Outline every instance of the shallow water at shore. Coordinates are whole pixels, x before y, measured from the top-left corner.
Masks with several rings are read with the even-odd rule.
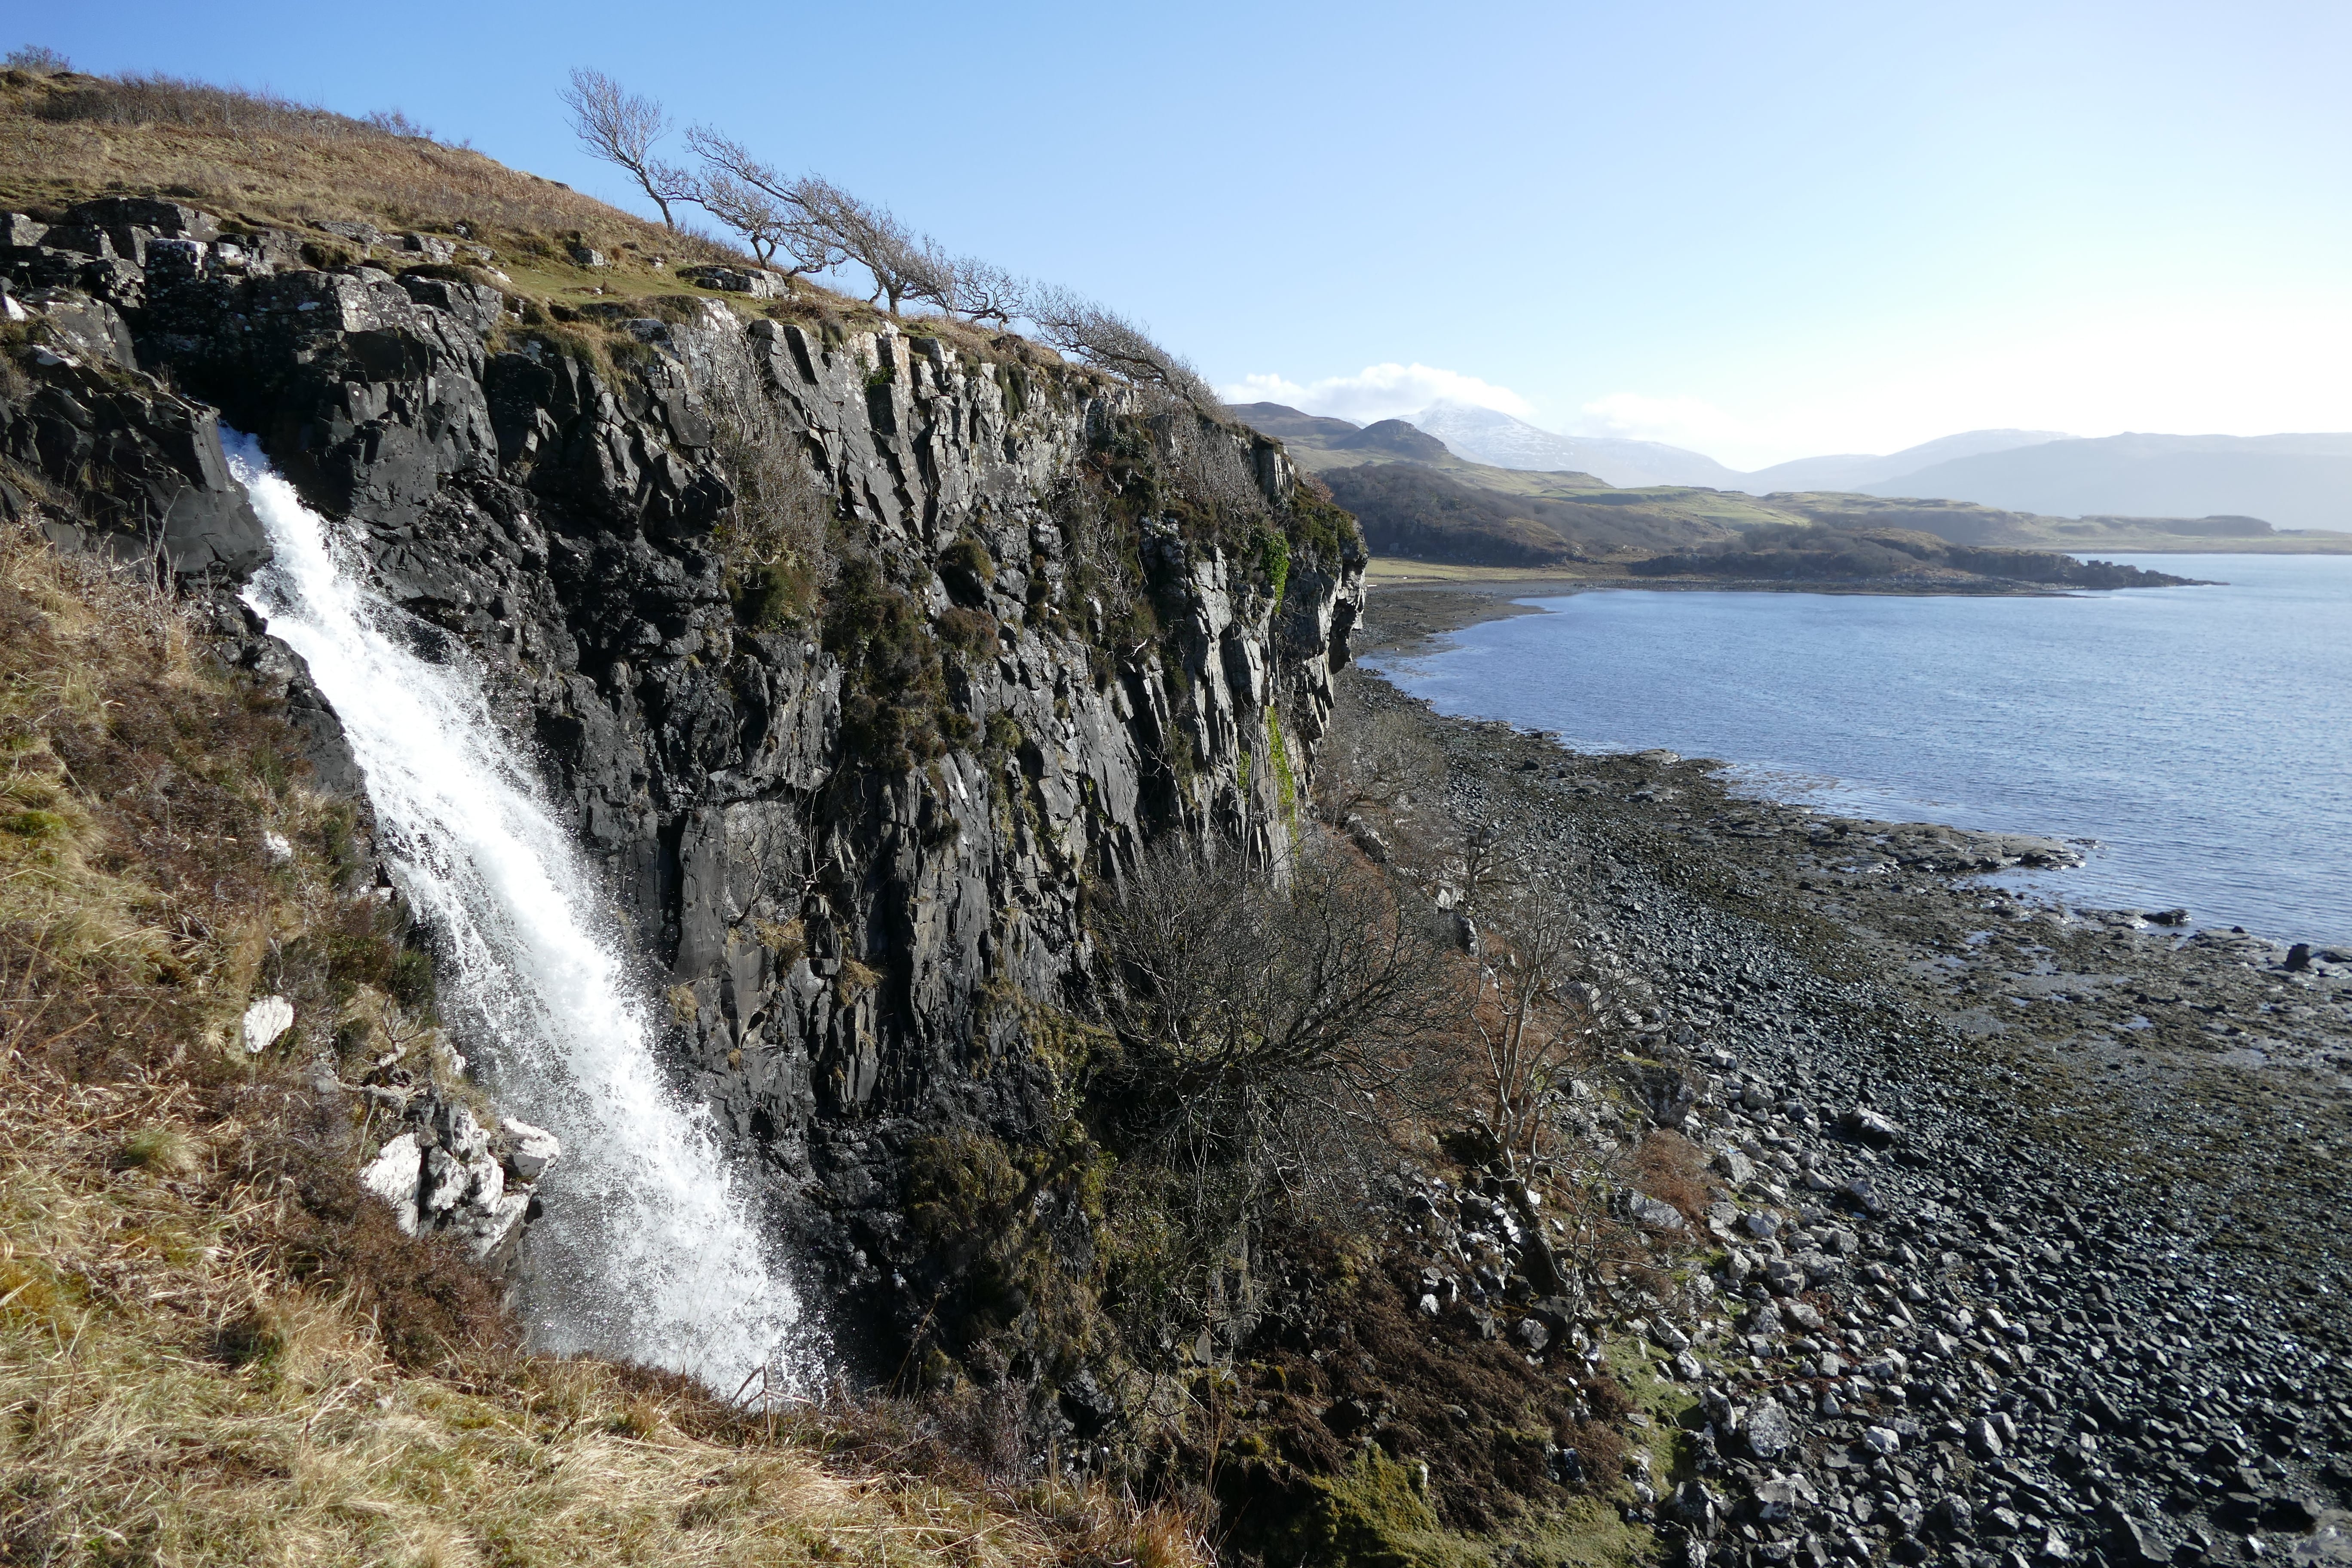
[[[2088,865],[2042,884],[2079,903],[2155,909],[2187,904],[2200,924],[2238,925],[2278,939],[2352,944],[2352,559],[2327,557],[2126,557],[2131,563],[2225,581],[2218,586],[2056,596],[1963,597],[1615,590],[1532,601],[1551,613],[1485,622],[1453,634],[1434,651],[1367,661],[1443,711],[1552,730],[1577,750],[1668,749],[1727,760],[1749,787],[1841,814],[2096,839]]]

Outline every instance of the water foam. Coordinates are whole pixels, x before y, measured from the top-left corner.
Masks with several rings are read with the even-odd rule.
[[[433,933],[441,964],[443,1009],[470,1056],[485,1063],[503,1112],[558,1133],[565,1151],[541,1187],[547,1209],[527,1237],[524,1302],[533,1343],[547,1351],[617,1356],[687,1373],[728,1394],[747,1379],[787,1388],[804,1355],[797,1301],[767,1250],[753,1209],[698,1108],[688,1108],[665,1081],[654,1054],[649,984],[634,968],[597,886],[491,715],[478,669],[457,649],[428,660],[412,647],[417,627],[368,587],[365,574],[247,437],[229,443],[230,464],[267,529],[275,555],[244,595],[274,633],[301,656],[341,721],[362,771],[394,881]]]

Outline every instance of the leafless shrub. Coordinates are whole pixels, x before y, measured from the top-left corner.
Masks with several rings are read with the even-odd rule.
[[[1152,1296],[1178,1311],[1234,1310],[1254,1237],[1277,1212],[1297,1216],[1350,1200],[1382,1152],[1400,1105],[1423,1103],[1437,1082],[1439,1052],[1459,1005],[1448,966],[1380,873],[1332,845],[1310,845],[1293,858],[1285,880],[1228,855],[1204,859],[1180,851],[1153,852],[1136,866],[1101,926],[1118,1055],[1103,1068],[1094,1101],[1107,1109],[1124,1180],[1160,1228]]]
[[[595,157],[627,171],[659,210],[666,226],[676,229],[671,203],[695,198],[697,183],[688,172],[657,159],[653,145],[669,130],[670,121],[659,100],[626,91],[618,81],[602,72],[576,67],[559,95],[572,112],[574,133],[584,149]]]
[[[156,73],[99,79],[47,99],[36,110],[42,119],[128,125],[165,125],[197,131],[341,138],[385,134],[369,123],[269,92],[225,88]]]
[[[387,135],[413,140],[434,141],[437,140],[429,128],[411,119],[405,112],[396,108],[373,111],[365,117],[366,123]]]
[[[1055,511],[1061,521],[1073,559],[1075,582],[1080,594],[1092,596],[1100,605],[1106,627],[1124,627],[1131,622],[1141,592],[1139,574],[1121,546],[1115,523],[1098,489],[1080,479],[1068,481],[1055,498]]]
[[[1367,723],[1339,726],[1326,742],[1316,770],[1315,804],[1323,819],[1337,826],[1361,813],[1377,814],[1379,826],[1391,828],[1400,813],[1409,813],[1417,803],[1431,801],[1444,782],[1444,755],[1422,728],[1405,715],[1389,712],[1371,716]]]
[[[1244,445],[1230,427],[1206,415],[1198,405],[1184,402],[1152,417],[1150,425],[1163,475],[1171,489],[1202,513],[1221,523],[1242,523],[1266,519],[1271,510]]]
[[[31,75],[44,77],[62,74],[72,70],[70,61],[63,54],[41,46],[27,45],[10,51],[3,63],[6,68],[23,71]]]

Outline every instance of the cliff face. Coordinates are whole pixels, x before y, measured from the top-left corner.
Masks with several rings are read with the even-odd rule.
[[[680,296],[644,317],[613,306],[577,331],[525,329],[496,289],[456,276],[304,268],[288,236],[222,236],[204,216],[156,202],[127,214],[82,267],[20,224],[4,260],[47,340],[62,343],[0,407],[0,445],[19,466],[68,489],[95,461],[118,479],[84,498],[82,543],[158,542],[181,573],[234,583],[264,548],[222,465],[212,407],[247,431],[365,558],[391,598],[480,662],[511,726],[599,858],[675,1009],[680,1067],[731,1137],[801,1201],[810,1250],[838,1287],[882,1287],[899,1243],[899,1163],[910,1137],[953,1123],[1021,1141],[1049,1125],[1051,1075],[1034,1058],[1026,1020],[1087,984],[1083,908],[1162,835],[1217,833],[1280,854],[1360,601],[1361,547],[1344,518],[1313,536],[1289,460],[1265,439],[1143,406],[1137,395],[1013,344],[744,314],[716,300]],[[732,551],[747,460],[801,454],[835,507],[836,587],[799,618],[760,609]],[[1239,478],[1260,528],[1237,534],[1189,497],[1177,470]],[[330,720],[318,713],[322,773],[339,773]],[[280,669],[299,707],[307,700],[299,668]],[[257,668],[288,663],[255,644]]]

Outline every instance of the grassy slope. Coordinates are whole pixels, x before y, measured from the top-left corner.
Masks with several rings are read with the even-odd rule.
[[[2093,551],[2124,553],[2352,553],[2352,534],[2295,530],[2248,537],[2201,535],[2192,531],[2196,521],[2109,517],[2064,518],[2007,511],[1969,502],[1936,500],[1887,499],[1842,492],[1783,492],[1766,498],[1770,503],[1802,517],[1843,526],[1883,525],[1927,531],[1958,542],[2079,553]]]
[[[607,1364],[530,1357],[499,1327],[489,1286],[436,1246],[404,1237],[350,1183],[364,1100],[326,1108],[304,1080],[320,1055],[349,1077],[388,1047],[433,1070],[429,1004],[401,1001],[399,952],[352,851],[349,809],[304,787],[291,731],[203,660],[177,606],[136,583],[58,556],[27,526],[0,537],[0,1561],[506,1563],[901,1562],[908,1564],[1187,1559],[1194,1551],[1181,1526],[1071,1491],[1000,1497],[945,1458],[912,1418],[867,1411],[854,1429],[806,1415],[772,1428],[677,1384]],[[235,1038],[247,999],[267,990],[295,999],[299,1024],[286,1040],[253,1057]]]
[[[148,96],[163,119],[58,118],[79,106],[90,114],[116,84],[82,75],[39,76],[0,70],[0,210],[20,210],[48,222],[74,203],[107,194],[167,195],[213,213],[228,224],[306,233],[330,250],[352,248],[308,226],[320,220],[366,221],[390,233],[419,232],[487,246],[530,321],[568,320],[604,306],[682,296],[719,300],[738,311],[821,317],[853,331],[887,323],[880,310],[803,279],[793,300],[763,302],[681,281],[676,268],[709,259],[751,266],[748,256],[700,235],[673,231],[470,150],[391,133],[320,110],[269,103],[194,86]],[[1048,348],[998,337],[944,318],[923,317],[898,323],[908,331],[940,334],[974,356],[1060,363]],[[583,268],[570,255],[574,242],[602,252],[609,266]],[[394,268],[422,258],[381,250],[372,259]]]

